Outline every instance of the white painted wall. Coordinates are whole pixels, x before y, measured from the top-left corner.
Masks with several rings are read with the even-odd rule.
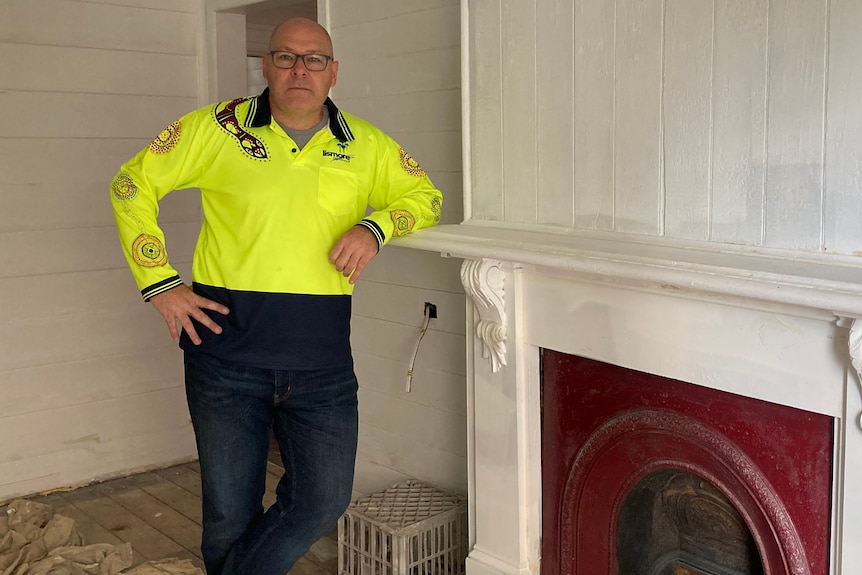
[[[855,0],[580,0],[571,3],[545,0],[467,0],[470,12],[472,208],[473,219],[557,230],[599,230],[668,238],[853,255],[862,252],[862,196],[858,192],[862,178],[862,79],[857,72],[862,52],[862,3]]]
[[[131,470],[192,458],[195,450],[182,387],[181,357],[160,319],[140,297],[119,248],[108,196],[109,185],[120,164],[146,145],[167,123],[198,105],[198,2],[194,0],[108,0],[83,2],[74,0],[6,0],[0,4],[0,105],[5,111],[0,136],[0,406],[0,501],[20,495],[81,483]],[[162,214],[172,261],[186,276],[199,223],[198,201],[192,193],[167,198]]]
[[[407,477],[418,478],[455,491],[466,492],[465,298],[460,281],[458,260],[445,260],[436,255],[390,245],[384,248],[364,274],[355,292],[352,338],[360,388],[360,442],[355,491],[369,493]],[[341,108],[375,123],[397,140],[424,168],[444,195],[443,222],[456,223],[462,220],[460,120],[460,11],[458,0],[377,0],[362,2],[329,2],[329,25],[340,67],[333,98]],[[425,300],[437,304],[438,316],[421,342],[411,394],[404,392],[408,363],[418,339]]]
[[[141,301],[118,246],[107,188],[120,165],[145,145],[169,122],[216,97],[235,97],[245,93],[246,31],[242,14],[222,12],[207,21],[204,6],[234,11],[243,4],[234,0],[8,0],[0,4],[0,101],[8,111],[0,135],[0,460],[0,501],[193,458],[195,454],[183,389],[181,358],[157,313]],[[464,299],[456,262],[390,245],[372,265],[357,292],[353,328],[357,365],[362,383],[362,434],[356,491],[368,492],[405,477],[417,477],[460,492],[466,489]],[[336,95],[339,105],[386,128],[425,168],[445,194],[444,222],[461,220],[459,17],[457,1],[382,1],[334,4],[330,9],[342,74]],[[187,279],[199,221],[199,204],[195,193],[174,193],[164,201],[160,218],[166,230],[171,261]],[[436,303],[439,312],[420,348],[412,395],[403,392],[408,360],[419,334],[424,300]],[[220,47],[209,49],[203,25],[208,22]]]

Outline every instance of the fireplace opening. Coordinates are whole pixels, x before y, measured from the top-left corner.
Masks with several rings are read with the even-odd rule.
[[[728,499],[714,486],[703,478],[684,470],[670,468],[651,473],[638,482],[626,495],[619,514],[617,557],[620,575],[763,575],[763,565],[754,539],[743,518]]]
[[[833,419],[827,416],[547,349],[542,350],[542,573],[550,575],[825,575],[829,572],[833,437]]]

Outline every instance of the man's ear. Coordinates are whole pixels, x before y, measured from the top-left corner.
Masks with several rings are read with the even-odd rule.
[[[262,59],[262,73],[265,80],[269,80],[268,76],[269,72],[269,69],[272,64],[272,59],[269,53],[264,52],[261,57]]]
[[[333,68],[332,71],[332,79],[330,87],[332,87],[336,85],[337,81],[338,65],[338,61],[333,60],[330,64]]]

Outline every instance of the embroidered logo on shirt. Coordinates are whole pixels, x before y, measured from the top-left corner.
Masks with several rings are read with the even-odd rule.
[[[414,176],[421,177],[427,176],[425,172],[415,159],[414,159],[401,147],[399,151],[401,166],[406,172]]]
[[[431,208],[433,215],[433,221],[438,224],[441,218],[442,204],[440,198],[434,197],[431,202]]]
[[[155,236],[147,234],[141,234],[134,240],[132,248],[132,255],[135,262],[143,267],[156,267],[165,265],[167,262],[167,254],[161,241]]]
[[[415,218],[411,213],[405,210],[393,210],[390,215],[394,224],[393,237],[400,237],[412,231],[415,225]]]
[[[347,154],[322,150],[323,157],[331,157],[333,161],[341,161],[350,162],[353,156]]]
[[[116,199],[121,201],[133,199],[137,194],[138,189],[132,178],[126,174],[122,173],[115,177],[111,185],[111,189],[113,194]]]
[[[240,124],[236,116],[236,107],[247,99],[241,98],[232,101],[219,108],[220,105],[216,105],[214,109],[214,115],[217,122],[223,129],[236,138],[243,151],[250,156],[257,159],[269,159],[264,143],[241,128]]]
[[[164,129],[149,145],[149,150],[157,154],[163,154],[168,152],[175,147],[179,140],[181,132],[181,121],[177,120]]]

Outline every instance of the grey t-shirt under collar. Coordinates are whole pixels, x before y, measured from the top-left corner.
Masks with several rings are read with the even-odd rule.
[[[323,116],[320,122],[315,126],[306,130],[298,130],[290,128],[286,126],[277,120],[278,124],[283,128],[287,135],[293,139],[299,149],[302,149],[315,134],[329,124],[329,111],[327,107],[323,105]]]

